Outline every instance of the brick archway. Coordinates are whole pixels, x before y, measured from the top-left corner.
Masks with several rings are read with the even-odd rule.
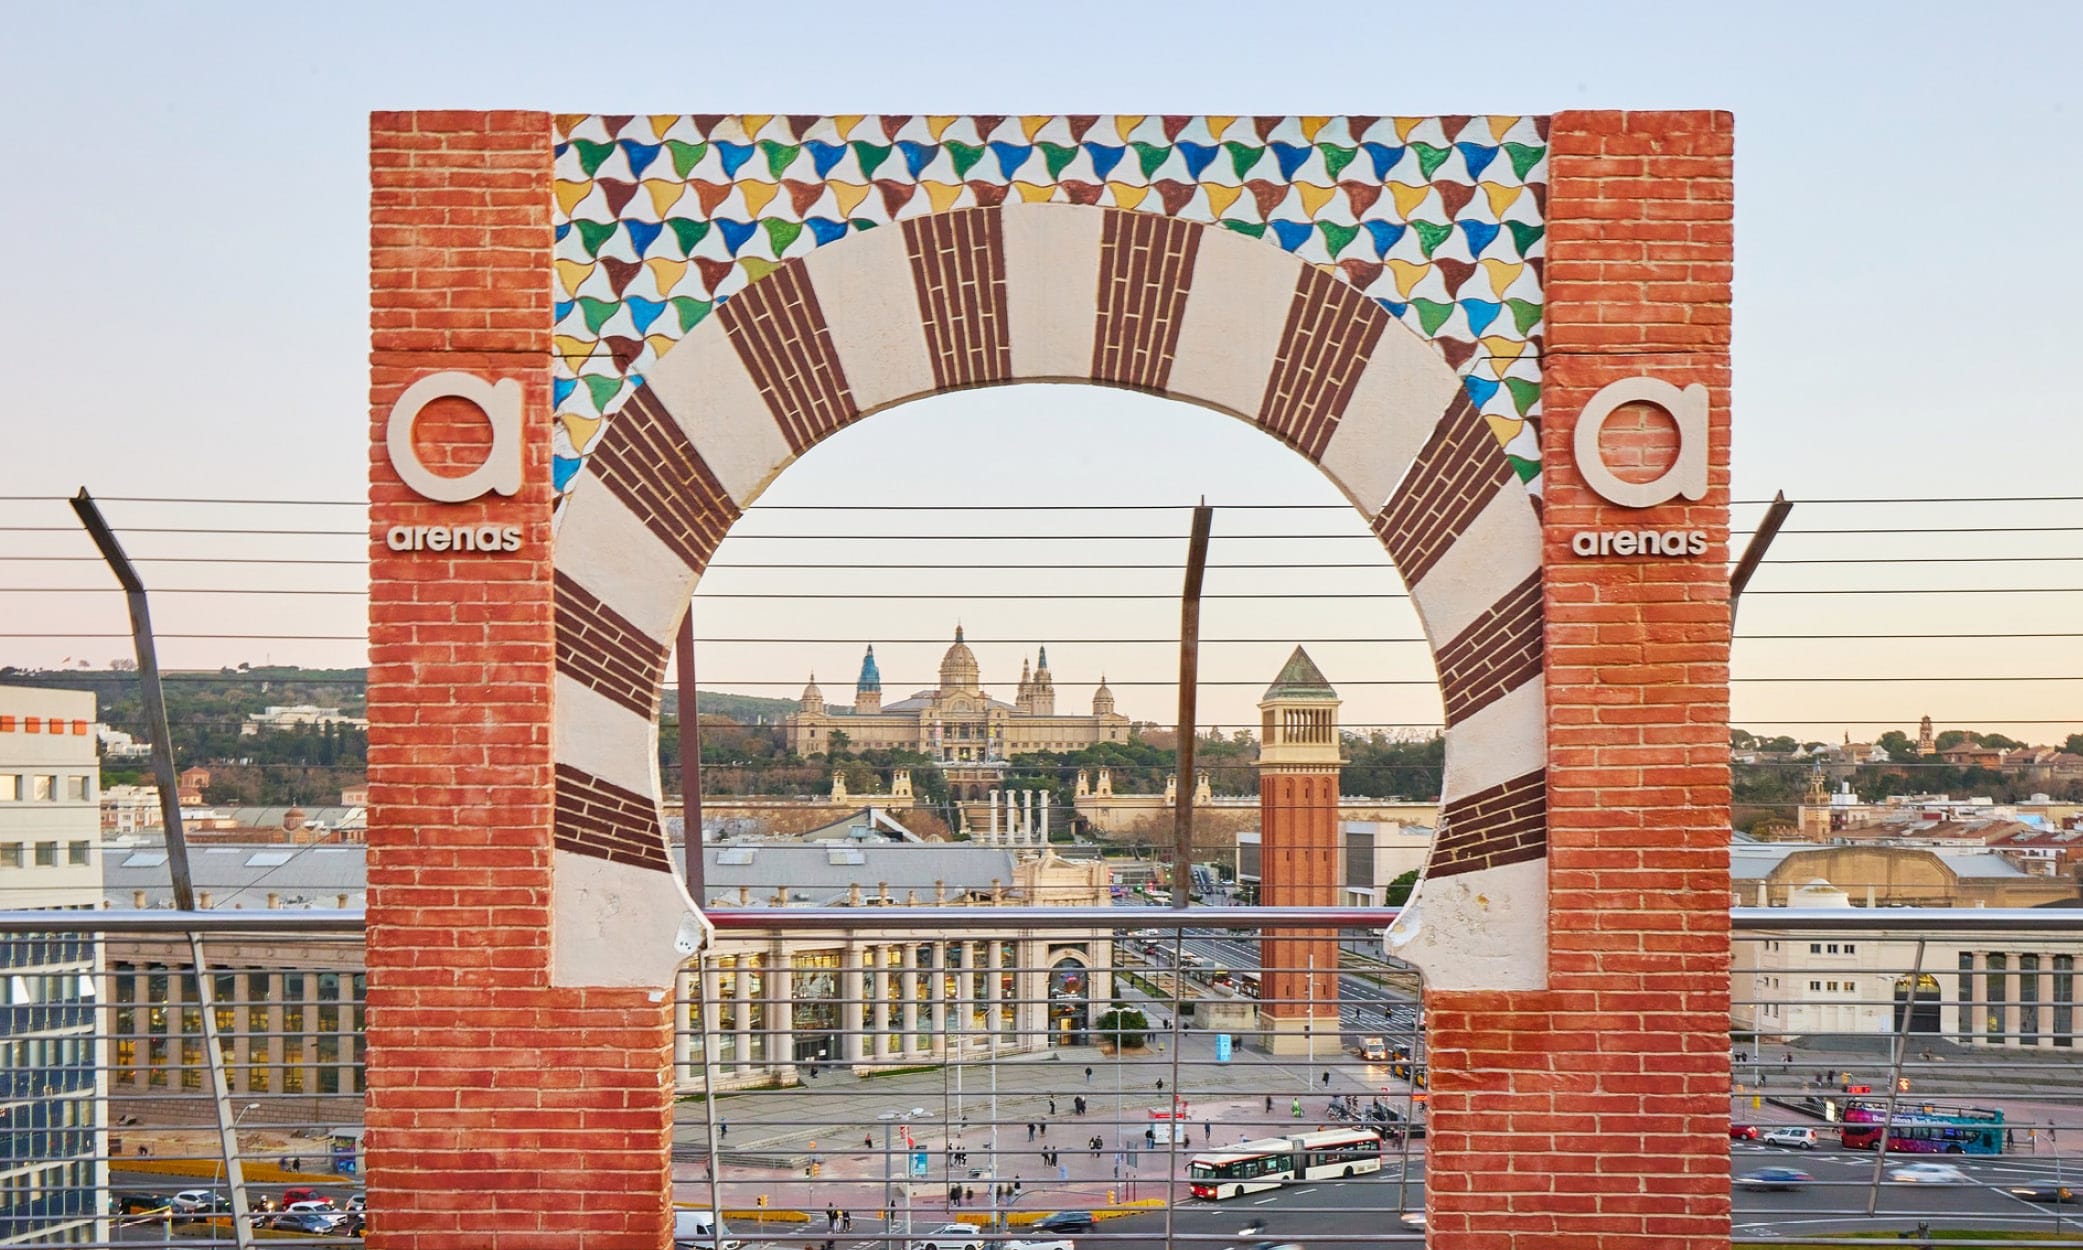
[[[625,921],[630,908],[690,919],[689,900],[659,867],[652,780],[629,765],[682,596],[733,514],[818,437],[907,395],[1031,378],[1133,385],[1232,412],[1305,451],[1371,516],[1409,577],[1453,702],[1485,612],[1513,639],[1540,621],[1537,678],[1468,677],[1451,766],[1531,757],[1528,725],[1545,737],[1545,785],[1497,787],[1531,772],[1450,773],[1472,818],[1509,828],[1545,806],[1544,960],[1429,962],[1464,975],[1428,1001],[1432,1067],[1427,1199],[1433,1245],[1727,1247],[1728,820],[1726,541],[1732,123],[1717,113],[1564,113],[1551,118],[551,118],[545,113],[381,113],[373,119],[368,1181],[378,1250],[561,1245],[658,1250],[668,1239],[671,1033],[662,978],[603,969],[600,943],[622,932],[647,935],[623,954],[665,962],[698,926]],[[1701,388],[1705,490],[1646,509],[1595,495],[1573,463],[1572,431],[1594,396],[1614,382]],[[402,394],[450,374],[520,430],[514,495],[444,503],[414,493],[388,459],[387,419]],[[1016,290],[1025,230],[1077,233],[1096,293],[1106,248],[1119,282],[1094,296],[1081,341],[1055,304],[981,296],[988,283],[921,284],[913,250],[975,261],[995,245]],[[1441,901],[1457,884],[1541,862],[1429,878],[1416,943],[1511,931],[1486,892],[1464,927]],[[415,440],[436,464],[483,458],[483,422],[436,403]],[[1297,364],[1307,386],[1268,389],[1284,343],[1367,343],[1365,369]],[[1470,433],[1455,381],[1487,425],[1516,427],[1504,460],[1520,479],[1536,477],[1538,516]],[[1269,309],[1267,321],[1231,326],[1221,352],[1193,349],[1194,319]],[[1682,556],[1573,538],[1677,530],[1695,538]],[[552,562],[553,515],[561,477],[593,461],[569,500]],[[1152,279],[1149,259],[1192,257],[1193,283]],[[886,330],[926,345],[856,366]],[[914,312],[881,325],[845,324],[850,309]],[[724,385],[674,389],[675,370],[708,370]],[[1535,219],[1508,216],[1544,178]],[[715,224],[668,210],[689,195]],[[702,295],[664,289],[698,270]]]
[[[655,364],[602,434],[565,503],[556,547],[558,895],[556,980],[565,985],[655,985],[671,974],[679,900],[656,813],[655,696],[686,601],[727,528],[795,457],[850,423],[926,394],[1023,381],[1077,381],[1135,389],[1201,405],[1250,422],[1319,466],[1366,518],[1406,581],[1438,660],[1447,726],[1444,835],[1436,842],[1417,899],[1427,920],[1400,949],[1441,988],[1507,990],[1545,984],[1544,700],[1541,670],[1540,524],[1531,498],[1457,376],[1436,351],[1347,284],[1256,240],[1195,223],[1083,206],[1020,205],[950,211],[847,239],[784,265],[742,291]]]

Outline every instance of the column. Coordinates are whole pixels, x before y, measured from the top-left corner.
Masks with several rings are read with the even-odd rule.
[[[778,943],[770,949],[769,990],[767,1013],[768,1037],[767,1062],[769,1071],[786,1083],[792,1074],[795,1060],[793,1017],[794,986],[792,959],[788,951]]]
[[[888,966],[888,946],[870,947],[872,975],[871,979],[873,1003],[872,1018],[875,1041],[869,1052],[878,1059],[892,1054],[889,995],[890,977]]]
[[[1044,789],[1039,796],[1040,826],[1039,835],[1036,841],[1036,845],[1046,845],[1049,841],[1049,811],[1051,796],[1050,791]]]
[[[989,791],[989,806],[990,812],[988,842],[995,845],[999,840],[999,803],[1000,791],[994,788]]]
[[[674,1025],[672,1047],[674,1080],[676,1087],[684,1088],[696,1082],[699,1076],[693,1061],[695,1049],[691,1031],[693,1024],[690,1004],[700,1002],[700,977],[691,969],[683,969],[676,975],[672,997]]]
[[[911,1055],[919,1050],[918,1041],[919,1022],[917,990],[918,986],[917,943],[907,940],[900,947],[899,981],[900,985],[900,1012],[901,1028],[899,1050],[903,1055]]]
[[[857,1064],[871,1052],[864,1044],[863,1029],[864,1016],[862,959],[867,948],[850,944],[842,950],[842,969],[840,984],[842,998],[841,1017],[843,1035],[839,1049],[840,1056],[849,1064]]]
[[[933,1058],[944,1060],[962,1054],[962,1043],[954,1025],[954,1004],[948,995],[948,943],[936,941],[933,945],[933,969],[927,975],[927,999],[933,1006]]]
[[[734,1018],[733,1072],[742,1075],[752,1072],[752,1031],[750,1027],[751,978],[748,974],[749,956],[742,954],[736,958],[733,982]]]
[[[1425,996],[1431,1072],[1426,1194],[1430,1250],[1596,1245],[1601,1250],[1728,1250],[1731,1234],[1729,1099],[1728,666],[1730,627],[1727,582],[1733,122],[1725,113],[1565,111],[1548,121],[1542,464],[1540,630],[1548,751],[1543,772],[1525,785],[1530,814],[1541,812],[1546,955],[1540,988],[1452,988],[1434,974]],[[1633,510],[1593,493],[1573,450],[1579,417],[1606,385],[1638,378],[1706,390],[1706,493]],[[1697,557],[1576,557],[1573,534],[1625,530],[1700,532],[1705,550]],[[1590,1135],[1555,1131],[1559,1089],[1573,1122],[1657,1124],[1656,1147],[1616,1156]],[[1473,721],[1448,714],[1457,759]],[[1597,1075],[1584,1072],[1584,1038],[1595,1039]],[[1484,937],[1513,933],[1508,920],[1484,920]]]

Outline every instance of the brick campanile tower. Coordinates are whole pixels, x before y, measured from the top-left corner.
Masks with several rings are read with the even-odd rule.
[[[1262,727],[1259,759],[1261,808],[1261,903],[1270,906],[1333,906],[1339,899],[1339,774],[1342,764],[1338,726],[1339,696],[1303,649],[1298,646],[1261,699]],[[1335,1055],[1341,1047],[1337,983],[1338,949],[1334,930],[1289,930],[1287,936],[1262,938],[1261,1044],[1273,1053]]]

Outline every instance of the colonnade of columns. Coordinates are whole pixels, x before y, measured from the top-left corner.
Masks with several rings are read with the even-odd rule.
[[[682,1088],[704,1084],[702,1003],[722,1007],[707,1025],[715,1053],[710,1059],[719,1085],[770,1075],[790,1076],[799,1063],[874,1064],[945,1061],[1044,1048],[1051,1043],[1049,942],[1033,939],[954,938],[934,940],[859,940],[832,947],[774,943],[726,945],[700,969],[683,968],[676,983],[675,1073]],[[838,1002],[817,995],[796,999],[796,984],[829,974]],[[1087,976],[1089,1001],[1103,1004],[1112,989],[1103,970]]]
[[[2076,1046],[2076,959],[2073,953],[1959,950],[1951,974],[1938,965],[1929,969],[1943,981],[1951,979],[1942,996],[1941,1031],[1961,1042],[2021,1046]]]
[[[1047,842],[1049,811],[1051,796],[1047,790],[1001,790],[995,788],[989,791],[990,812],[985,841],[993,845],[1040,846]],[[1004,822],[1001,827],[1001,808]]]

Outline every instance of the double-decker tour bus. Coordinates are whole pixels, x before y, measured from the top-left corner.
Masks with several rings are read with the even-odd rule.
[[[1253,1140],[1192,1156],[1187,1173],[1192,1194],[1200,1199],[1223,1199],[1295,1182],[1378,1172],[1382,1165],[1383,1140],[1377,1133],[1364,1129],[1343,1129]]]
[[[1841,1144],[1849,1149],[1878,1149],[1885,1124],[1888,1153],[1996,1154],[2003,1152],[2005,1133],[2002,1110],[1928,1103],[1898,1106],[1890,1123],[1884,1102],[1854,1102],[1842,1109]]]

